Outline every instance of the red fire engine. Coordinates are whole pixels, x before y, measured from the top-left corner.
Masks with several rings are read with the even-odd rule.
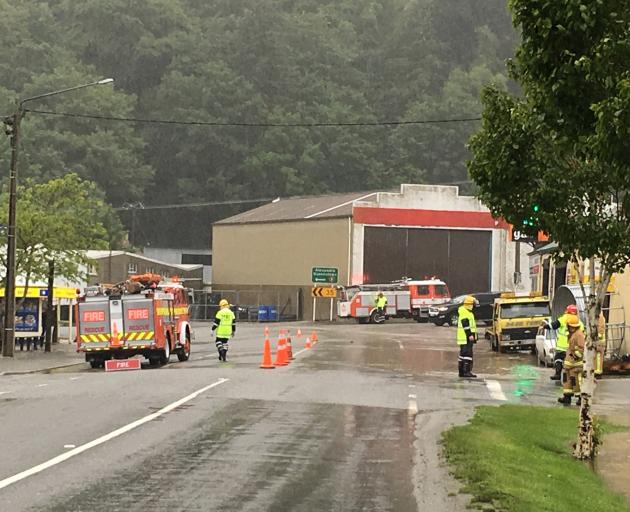
[[[160,284],[161,276],[153,274],[131,276],[129,280],[110,287],[94,286],[87,287],[84,295],[80,297],[76,307],[77,329],[77,351],[85,353],[86,360],[93,368],[102,367],[107,359],[126,359],[135,355],[141,355],[147,358],[152,365],[163,365],[168,363],[172,353],[176,353],[179,361],[185,361],[189,359],[191,347],[192,331],[190,324],[188,306],[188,291],[175,279],[171,282]]]
[[[382,292],[387,299],[387,305],[384,311],[388,317],[412,318],[419,322],[428,321],[428,310],[430,306],[441,304],[450,301],[450,293],[446,284],[437,278],[433,277],[425,280],[417,280],[405,279],[387,284],[374,284],[350,286],[341,289],[341,295],[338,304],[338,316],[345,318],[355,318],[360,323],[375,322],[376,309],[375,302],[378,293]]]

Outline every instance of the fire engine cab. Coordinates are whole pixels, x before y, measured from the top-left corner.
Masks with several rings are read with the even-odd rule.
[[[412,318],[419,322],[428,321],[428,310],[430,306],[442,304],[450,300],[450,294],[446,283],[434,277],[429,279],[421,280],[404,279],[388,284],[377,284],[357,285],[341,288],[340,300],[338,302],[338,316],[344,318],[354,318],[360,323],[374,323],[376,314],[375,301],[377,296],[381,291],[387,299],[387,304],[385,311],[386,317]]]
[[[86,360],[93,368],[102,367],[107,359],[126,359],[136,355],[141,355],[148,359],[151,365],[163,365],[168,363],[172,353],[176,353],[179,361],[187,361],[190,356],[192,333],[189,317],[188,302],[188,291],[175,279],[170,282],[161,284],[161,276],[153,274],[143,274],[130,277],[127,281],[111,286],[91,286],[86,288],[84,295],[79,298],[76,308],[77,328],[77,351],[85,353]]]

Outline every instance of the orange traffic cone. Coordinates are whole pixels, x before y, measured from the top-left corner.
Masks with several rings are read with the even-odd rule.
[[[111,338],[111,345],[115,346],[119,346],[121,343],[118,332],[116,323],[114,323],[113,326],[113,330]]]
[[[265,326],[264,332],[265,338],[268,338],[269,336],[269,327],[267,326]]]
[[[306,338],[305,349],[311,349],[312,347],[312,345],[310,337],[308,337]]]
[[[286,344],[287,348],[287,359],[290,361],[294,359],[292,348],[292,342],[291,337],[290,330],[287,330]]]
[[[296,337],[297,335],[298,340],[301,339],[302,335],[302,332],[300,328],[298,328]]]
[[[274,363],[275,366],[284,366],[288,365],[288,360],[287,355],[286,344],[285,340],[281,337],[279,337],[278,342],[276,354],[276,360]]]
[[[274,369],[275,367],[272,362],[271,350],[269,338],[267,336],[264,343],[263,359],[261,363],[260,368],[267,369]]]
[[[311,338],[311,342],[312,340],[313,345],[317,343],[318,341],[318,337],[316,331],[312,331]]]

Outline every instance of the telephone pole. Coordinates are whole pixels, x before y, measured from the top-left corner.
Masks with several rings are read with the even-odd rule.
[[[4,118],[5,133],[10,136],[11,154],[11,163],[9,181],[9,203],[7,239],[7,263],[5,289],[4,327],[2,343],[2,356],[7,357],[13,357],[15,342],[15,294],[16,268],[16,217],[17,193],[18,156],[20,137],[20,125],[25,113],[24,104],[28,102],[88,87],[113,83],[114,79],[108,78],[97,81],[30,97],[19,101],[16,111],[13,115]]]

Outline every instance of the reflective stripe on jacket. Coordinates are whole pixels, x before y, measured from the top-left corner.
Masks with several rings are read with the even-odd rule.
[[[465,330],[462,324],[463,319],[468,319],[468,323],[470,332],[474,335],[477,333],[476,322],[473,312],[468,309],[464,306],[460,306],[458,310],[457,342],[458,345],[465,345],[468,341]]]

